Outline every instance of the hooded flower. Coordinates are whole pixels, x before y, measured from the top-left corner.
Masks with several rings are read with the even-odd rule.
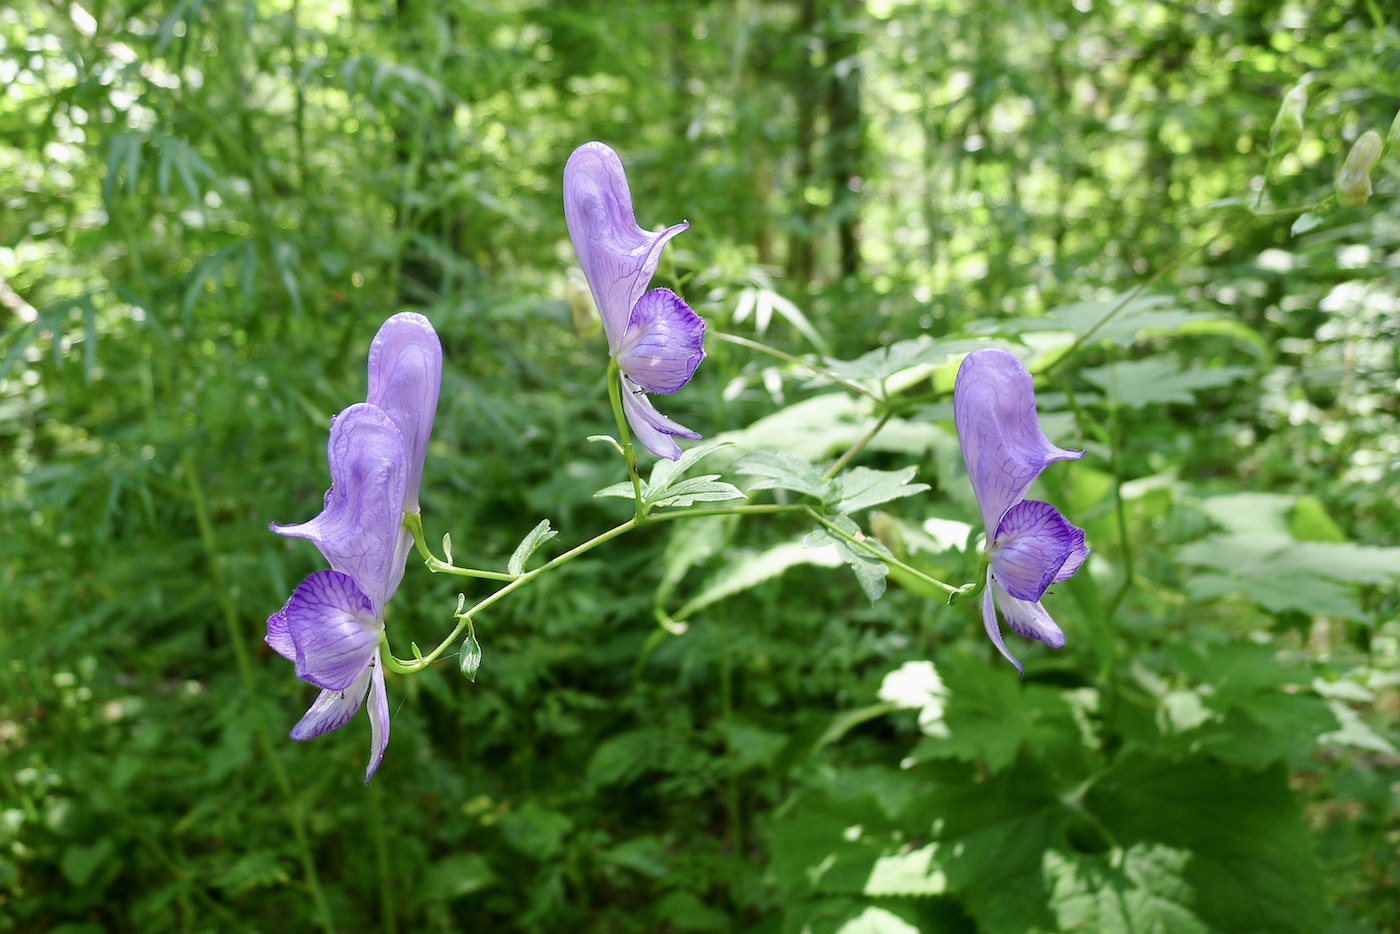
[[[327,452],[332,480],[321,514],[306,523],[270,527],[279,534],[311,539],[332,567],[312,573],[296,588],[284,608],[268,619],[267,643],[295,664],[297,675],[323,691],[291,733],[292,739],[307,740],[347,723],[369,696],[372,741],[366,784],[381,762],[389,737],[389,714],[379,648],[386,606],[402,579],[412,536],[403,524],[404,514],[418,511],[418,489],[440,389],[442,363],[440,342],[428,321],[420,315],[404,312],[388,319],[377,334],[369,353],[369,401],[347,407],[333,419]]]
[[[1036,412],[1032,376],[1019,359],[1003,349],[983,349],[970,354],[960,366],[954,388],[954,411],[957,433],[986,531],[990,562],[982,606],[985,629],[998,650],[1020,670],[1022,666],[1005,647],[997,621],[997,609],[1015,632],[1059,649],[1066,643],[1062,632],[1039,601],[1051,583],[1067,580],[1089,555],[1084,533],[1048,503],[1023,499],[1028,488],[1051,461],[1082,458],[1083,452],[1056,448],[1041,431]]]
[[[688,382],[703,356],[704,323],[677,294],[663,288],[645,291],[658,265],[664,244],[689,227],[686,221],[658,233],[641,229],[635,219],[630,192],[620,158],[603,143],[589,142],[576,149],[565,167],[563,187],[566,224],[586,279],[600,313],[610,353],[621,369],[623,408],[633,431],[648,450],[660,457],[679,459],[681,451],[673,436],[696,438],[701,436],[657,412],[646,393],[672,393]]]

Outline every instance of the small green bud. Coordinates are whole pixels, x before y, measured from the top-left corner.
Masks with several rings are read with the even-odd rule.
[[[1304,125],[1303,119],[1308,97],[1305,85],[1301,83],[1291,88],[1283,98],[1271,130],[1271,150],[1290,150],[1301,138]]]
[[[1334,185],[1339,205],[1346,207],[1354,207],[1364,205],[1370,197],[1372,190],[1370,173],[1380,156],[1383,146],[1380,134],[1373,130],[1368,130],[1359,137],[1353,146]]]
[[[581,273],[576,270],[570,270],[565,285],[565,299],[570,307],[576,332],[583,338],[591,338],[597,335],[601,328],[601,319],[598,314],[588,285]]]
[[[482,650],[474,632],[474,628],[469,622],[468,627],[468,634],[463,644],[461,652],[460,670],[470,680],[474,682],[482,659]]]

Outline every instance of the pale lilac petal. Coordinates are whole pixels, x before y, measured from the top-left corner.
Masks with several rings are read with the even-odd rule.
[[[1061,582],[1071,577],[1080,567],[1090,554],[1090,550],[1083,538],[1083,532],[1077,546],[1073,549],[1054,579],[1055,582]]]
[[[1021,499],[1033,481],[1051,461],[1062,459],[1079,459],[1084,452],[1061,449],[1052,444],[1041,431],[1035,407],[1033,377],[1019,359],[1005,350],[990,348],[968,354],[959,368],[954,391],[954,417],[960,444],[988,536],[994,535],[1008,509]]]
[[[368,358],[368,402],[384,410],[399,429],[404,439],[408,469],[405,493],[405,511],[411,513],[419,511],[418,493],[428,443],[439,398],[442,375],[442,351],[440,341],[429,321],[419,313],[403,312],[391,316],[381,327],[371,345]]]
[[[994,582],[989,568],[982,599],[982,612],[985,630],[991,641],[1004,657],[1008,659],[1023,674],[1023,666],[1009,651],[1004,644],[997,618],[997,612],[994,596]]]
[[[1084,547],[1084,532],[1070,523],[1054,506],[1044,502],[1025,500],[1011,507],[1004,516],[990,548],[991,568],[996,577],[1014,598],[1032,601],[1039,600],[1071,556]]]
[[[373,601],[376,617],[382,618],[383,609],[403,573],[402,526],[407,469],[403,436],[390,417],[379,407],[361,402],[342,411],[333,421],[328,449],[332,486],[326,495],[323,512],[306,523],[283,526],[273,525],[272,530],[280,534],[310,539],[319,548],[334,570],[349,574],[361,591]]]
[[[283,610],[296,651],[296,672],[299,677],[327,690],[343,690],[355,681],[377,652],[382,625],[376,618],[374,605],[348,574],[322,569],[310,575],[297,587]]]
[[[370,757],[366,772],[365,784],[368,784],[372,776],[381,763],[388,743],[390,730],[390,716],[380,656],[377,650],[371,664],[371,675],[368,710],[371,728],[371,744]]]
[[[296,650],[289,631],[284,608],[268,618],[265,642],[285,658],[295,662],[296,658]]]
[[[1021,600],[1011,596],[993,576],[991,586],[996,591],[996,602],[1005,620],[1012,630],[1025,637],[1039,641],[1057,649],[1065,645],[1065,637],[1061,629],[1053,620],[1040,602]]]
[[[655,455],[675,460],[680,458],[682,451],[672,436],[699,439],[701,434],[688,429],[658,412],[640,387],[625,376],[622,376],[622,398],[623,408],[633,432],[640,443]]]
[[[633,309],[654,275],[665,242],[688,227],[686,221],[660,232],[644,231],[636,222],[630,192],[622,164],[615,151],[600,142],[589,142],[575,149],[564,170],[563,191],[566,226],[604,325],[610,355],[616,355]]]
[[[654,289],[645,293],[636,304],[616,355],[619,366],[633,381],[649,392],[664,394],[676,391],[687,383],[705,355],[703,347],[705,323],[679,296],[667,289]]]
[[[367,666],[356,680],[347,689],[337,691],[323,690],[311,707],[290,733],[291,739],[307,741],[346,724],[360,708],[371,682],[372,667]]]

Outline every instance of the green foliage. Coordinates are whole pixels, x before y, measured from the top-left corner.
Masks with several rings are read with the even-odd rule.
[[[1377,4],[1089,5],[880,2],[392,4],[16,0],[0,6],[0,890],[0,930],[290,930],[947,931],[1397,931],[1396,711],[1400,554],[1398,155],[1390,136],[1364,207],[1338,206],[1332,183],[1357,137],[1392,125],[1398,33]],[[381,319],[399,308],[422,311],[442,334],[448,369],[422,490],[424,524],[458,563],[522,573],[631,514],[632,490],[613,447],[583,441],[610,431],[601,339],[574,325],[558,178],[573,146],[595,137],[623,153],[642,226],[688,217],[658,275],[708,320],[708,360],[665,410],[712,440],[650,470],[643,505],[656,514],[737,504],[785,511],[656,521],[534,581],[476,618],[456,657],[413,677],[388,676],[394,736],[384,765],[366,789],[364,719],[304,745],[285,736],[314,694],[261,639],[264,621],[320,559],[265,528],[314,514],[324,490],[327,420],[364,393],[364,350]],[[1044,600],[1069,639],[1058,653],[1020,639],[1021,679],[988,648],[976,602],[927,583],[975,579],[978,518],[956,444],[948,395],[962,353],[996,344],[1029,361],[1047,433],[1086,458],[1052,466],[1034,490],[1087,530],[1092,559]],[[474,599],[490,590],[411,566],[389,612],[395,646],[441,639],[459,586]],[[1274,129],[1285,93],[1306,84],[1301,124]],[[769,339],[787,356],[766,358],[721,333]]]

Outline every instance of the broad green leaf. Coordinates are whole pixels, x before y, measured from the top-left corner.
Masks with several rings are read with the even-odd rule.
[[[732,445],[732,441],[714,440],[685,450],[679,459],[674,461],[665,458],[659,459],[653,469],[649,479],[649,486],[658,496],[690,468],[719,449]]]
[[[1184,369],[1170,357],[1154,356],[1139,360],[1118,362],[1102,367],[1082,370],[1083,378],[1104,390],[1116,403],[1129,407],[1137,407],[1155,404],[1194,404],[1194,391],[1223,387],[1247,375],[1252,371],[1243,367],[1223,367],[1203,369]]]
[[[484,857],[476,852],[458,851],[436,860],[423,873],[414,891],[416,898],[426,901],[450,901],[474,893],[497,883],[499,880]]]
[[[1191,853],[1180,877],[1195,891],[1193,912],[1209,929],[1307,932],[1327,929],[1330,916],[1323,880],[1302,815],[1301,804],[1288,785],[1288,771],[1280,764],[1263,771],[1248,771],[1200,755],[1168,760],[1140,752],[1125,754],[1089,788],[1084,803],[1120,845],[1129,849],[1142,843]]]
[[[508,573],[515,575],[523,573],[525,563],[541,545],[555,537],[558,533],[550,527],[549,519],[544,519],[532,529],[517,547],[508,561]]]
[[[827,500],[840,514],[849,514],[896,499],[915,495],[929,489],[927,484],[910,482],[918,471],[913,465],[893,471],[884,471],[861,467],[854,468],[833,478]]]
[[[835,934],[919,934],[919,928],[888,909],[877,906],[868,906],[857,916],[847,921],[837,930]]]
[[[1347,541],[1346,535],[1329,514],[1320,499],[1310,494],[1297,497],[1289,518],[1289,532],[1295,540],[1326,542],[1341,544]]]
[[[790,541],[759,552],[739,552],[710,578],[702,588],[673,615],[678,620],[686,619],[705,607],[758,585],[781,574],[793,566],[811,564],[826,567],[838,567],[843,561],[834,548],[806,548],[801,542]]]
[[[927,896],[944,894],[947,887],[947,878],[937,861],[939,843],[932,843],[918,849],[877,859],[865,884],[864,894],[870,896]]]
[[[573,825],[572,821],[562,813],[552,811],[528,800],[518,809],[507,812],[500,820],[498,825],[507,843],[513,848],[525,855],[541,861],[549,860],[562,851],[564,838]]]
[[[1044,853],[1043,869],[1050,892],[1050,903],[1061,931],[1126,932],[1133,934],[1205,934],[1211,929],[1191,911],[1194,898],[1191,886],[1183,878],[1183,870],[1193,854],[1157,844],[1137,843],[1125,852],[1115,850],[1112,862],[1096,856],[1048,850]]]
[[[815,466],[799,455],[790,451],[776,451],[762,450],[747,454],[736,463],[733,469],[736,474],[763,478],[750,485],[753,490],[781,488],[816,497],[820,499],[825,497],[827,483]]]

